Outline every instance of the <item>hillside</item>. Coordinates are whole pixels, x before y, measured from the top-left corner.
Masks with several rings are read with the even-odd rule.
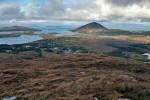
[[[88,34],[91,33],[89,34],[93,33],[92,34],[107,35],[133,35],[133,33],[131,32],[118,29],[109,29],[96,22],[92,22],[92,23],[87,24],[80,27],[74,30],[73,31],[73,32],[84,33]]]
[[[21,26],[13,26],[9,27],[4,27],[0,29],[0,32],[4,32],[13,31],[40,31],[40,30],[32,28]]]
[[[4,55],[2,53],[0,56],[0,81],[1,79],[0,86],[0,98],[8,98],[13,97],[18,99],[16,100],[51,100],[49,99],[56,100],[122,100],[121,98],[133,100],[149,100],[150,96],[150,85],[149,87],[150,81],[149,73],[150,71],[150,63],[145,63],[139,62],[132,60],[118,58],[97,54],[92,54],[60,55],[54,55],[48,56],[44,58],[37,59],[37,54],[33,52],[24,52],[24,53]],[[32,60],[24,59],[33,56]]]
[[[91,22],[93,23],[90,23],[86,25],[80,27],[72,31],[74,31],[75,32],[84,33],[97,32],[101,32],[109,30],[100,24],[96,22]]]

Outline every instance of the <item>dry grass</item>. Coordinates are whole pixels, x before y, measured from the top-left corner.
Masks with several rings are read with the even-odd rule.
[[[52,39],[56,38],[56,35],[52,34],[40,34],[39,36],[43,38],[44,39]]]
[[[0,98],[14,96],[21,100],[80,100],[91,100],[95,97],[101,100],[116,100],[121,97],[128,98],[134,100],[148,100],[149,96],[146,95],[149,93],[150,87],[150,79],[149,75],[150,69],[150,63],[144,63],[131,60],[116,58],[98,54],[87,54],[83,55],[54,55],[39,59],[27,60],[23,58],[20,58],[20,55],[1,55],[0,64],[0,73],[4,73],[0,77],[1,82],[0,83]]]
[[[150,43],[150,36],[118,36],[118,40],[119,39],[127,41],[134,41],[138,43]]]
[[[148,37],[136,37],[131,40],[142,42],[145,43],[150,43],[150,36],[146,36]]]

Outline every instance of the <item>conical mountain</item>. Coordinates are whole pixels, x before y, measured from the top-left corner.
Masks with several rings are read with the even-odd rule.
[[[100,24],[96,22],[92,22],[92,23],[87,24],[78,28],[72,31],[74,31],[75,32],[86,33],[97,32],[101,32],[109,30],[108,29]]]

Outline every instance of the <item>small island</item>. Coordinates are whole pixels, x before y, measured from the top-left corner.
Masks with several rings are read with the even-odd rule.
[[[21,26],[12,26],[10,27],[4,27],[0,29],[0,32],[4,32],[15,31],[29,31],[27,32],[31,31],[29,32],[33,31],[32,32],[38,31],[42,31],[37,29]]]
[[[11,37],[19,37],[21,35],[17,34],[0,34],[0,38],[4,38]]]
[[[0,38],[14,37],[18,37],[22,35],[35,35],[34,31],[35,32],[38,31],[42,31],[37,29],[21,26],[13,26],[9,27],[4,27],[0,29],[0,32],[5,32],[1,34],[0,33]],[[11,32],[13,33],[5,34],[5,33],[6,32]]]

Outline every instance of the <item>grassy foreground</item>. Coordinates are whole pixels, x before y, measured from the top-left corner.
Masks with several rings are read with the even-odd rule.
[[[37,59],[37,55],[32,52],[34,59],[30,60],[24,59],[32,54],[21,55],[23,54],[15,55],[17,54],[7,55],[3,56],[3,54],[0,55],[1,59],[0,60],[0,74],[1,72],[0,81],[1,79],[0,86],[0,98],[9,97],[15,96],[18,100],[78,100],[92,100],[95,98],[102,100],[117,100],[120,98],[127,98],[133,100],[150,100],[150,72],[150,63],[136,62],[138,61],[131,60],[112,57],[107,56],[98,54],[82,54],[52,55],[45,58]],[[14,59],[8,59],[12,57]]]

